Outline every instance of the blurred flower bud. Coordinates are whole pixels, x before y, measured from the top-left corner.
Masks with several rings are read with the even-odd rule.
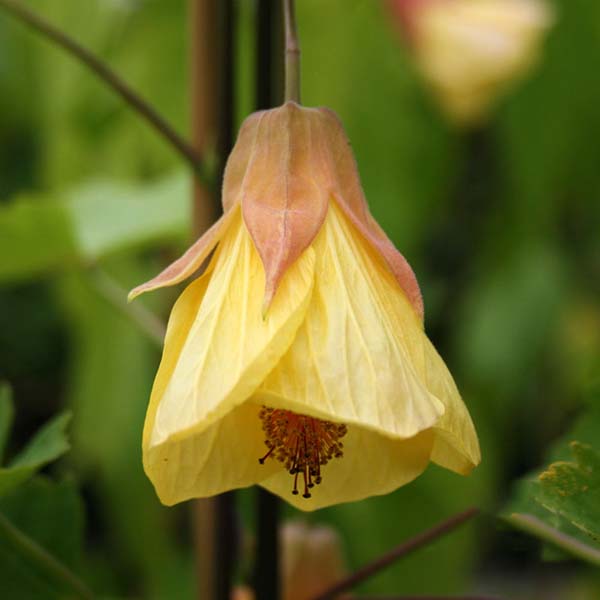
[[[280,533],[283,556],[282,567],[282,593],[283,600],[308,600],[316,596],[344,577],[346,573],[339,536],[332,528],[324,526],[313,527],[301,522],[289,522],[284,525]]]
[[[241,586],[236,586],[233,590],[231,594],[231,600],[257,600],[253,590],[249,587],[240,585]]]
[[[544,34],[552,23],[552,12],[544,0],[391,0],[390,5],[408,39],[420,72],[432,88],[443,109],[452,120],[463,125],[476,124],[486,117],[498,96],[513,82],[527,73],[538,60]]]

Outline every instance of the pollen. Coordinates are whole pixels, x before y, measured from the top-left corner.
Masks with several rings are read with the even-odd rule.
[[[294,478],[292,494],[297,495],[300,475],[303,480],[303,498],[311,498],[309,489],[322,482],[321,468],[334,458],[341,458],[343,454],[343,444],[340,440],[347,434],[346,425],[318,419],[285,410],[262,407],[259,414],[266,437],[265,441],[268,451],[259,461],[262,465],[269,456],[279,461]]]

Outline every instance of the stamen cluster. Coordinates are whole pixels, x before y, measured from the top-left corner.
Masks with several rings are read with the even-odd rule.
[[[294,478],[293,494],[298,495],[298,478],[302,473],[304,485],[303,498],[311,498],[309,489],[322,482],[321,468],[333,458],[341,458],[343,454],[343,444],[340,440],[347,432],[346,425],[318,419],[298,414],[285,410],[263,407],[259,414],[266,437],[265,443],[269,451],[258,461],[262,464],[270,456],[281,462]]]

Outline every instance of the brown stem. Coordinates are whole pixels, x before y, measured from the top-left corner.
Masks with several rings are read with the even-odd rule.
[[[283,4],[285,28],[285,101],[300,102],[300,49],[297,31],[295,4],[295,0],[283,0]]]
[[[357,585],[390,565],[397,560],[448,533],[463,523],[477,515],[480,511],[476,508],[471,508],[459,513],[404,542],[379,558],[368,564],[319,595],[312,600],[331,600],[341,593]]]
[[[213,180],[202,161],[202,156],[193,149],[158,113],[155,109],[130,88],[131,87],[95,55],[50,23],[24,6],[17,0],[0,0],[0,8],[4,8],[8,13],[47,38],[66,51],[93,72],[116,93],[178,152],[190,165],[198,177],[208,184]]]
[[[214,148],[218,172],[215,180],[220,183],[225,162],[231,148],[233,132],[233,42],[234,20],[232,0],[190,0],[190,38],[192,138],[195,151],[204,156],[209,148]],[[198,599],[203,600],[229,600],[235,559],[237,534],[234,510],[234,492],[213,498],[195,500],[193,504],[194,532],[198,579]],[[192,219],[194,237],[199,237],[216,219],[220,211],[220,198],[214,187],[208,186],[201,179],[194,182],[193,214]]]

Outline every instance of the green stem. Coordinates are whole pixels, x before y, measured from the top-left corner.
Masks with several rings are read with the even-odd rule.
[[[13,525],[1,512],[0,515],[0,534],[6,539],[26,557],[55,579],[63,584],[74,592],[75,597],[87,600],[93,600],[94,594],[80,578],[38,544]]]
[[[213,178],[208,171],[199,155],[163,118],[155,109],[130,88],[128,84],[123,80],[95,55],[50,23],[30,10],[17,0],[0,0],[0,8],[4,9],[14,17],[50,40],[67,52],[94,73],[115,92],[180,154],[189,163],[197,177],[210,186]]]
[[[295,6],[295,0],[283,0],[283,4],[285,27],[285,93],[284,97],[286,102],[292,101],[300,104],[300,48],[298,39]]]
[[[600,551],[583,543],[575,538],[552,527],[533,515],[527,514],[514,513],[509,516],[507,520],[515,526],[524,531],[568,551],[579,558],[596,565],[600,567]]]
[[[126,302],[127,291],[123,288],[106,273],[98,268],[95,268],[90,271],[90,279],[96,291],[116,309],[132,320],[139,328],[158,348],[162,349],[166,330],[164,323],[153,313],[145,308],[142,304],[137,303],[133,304]]]

